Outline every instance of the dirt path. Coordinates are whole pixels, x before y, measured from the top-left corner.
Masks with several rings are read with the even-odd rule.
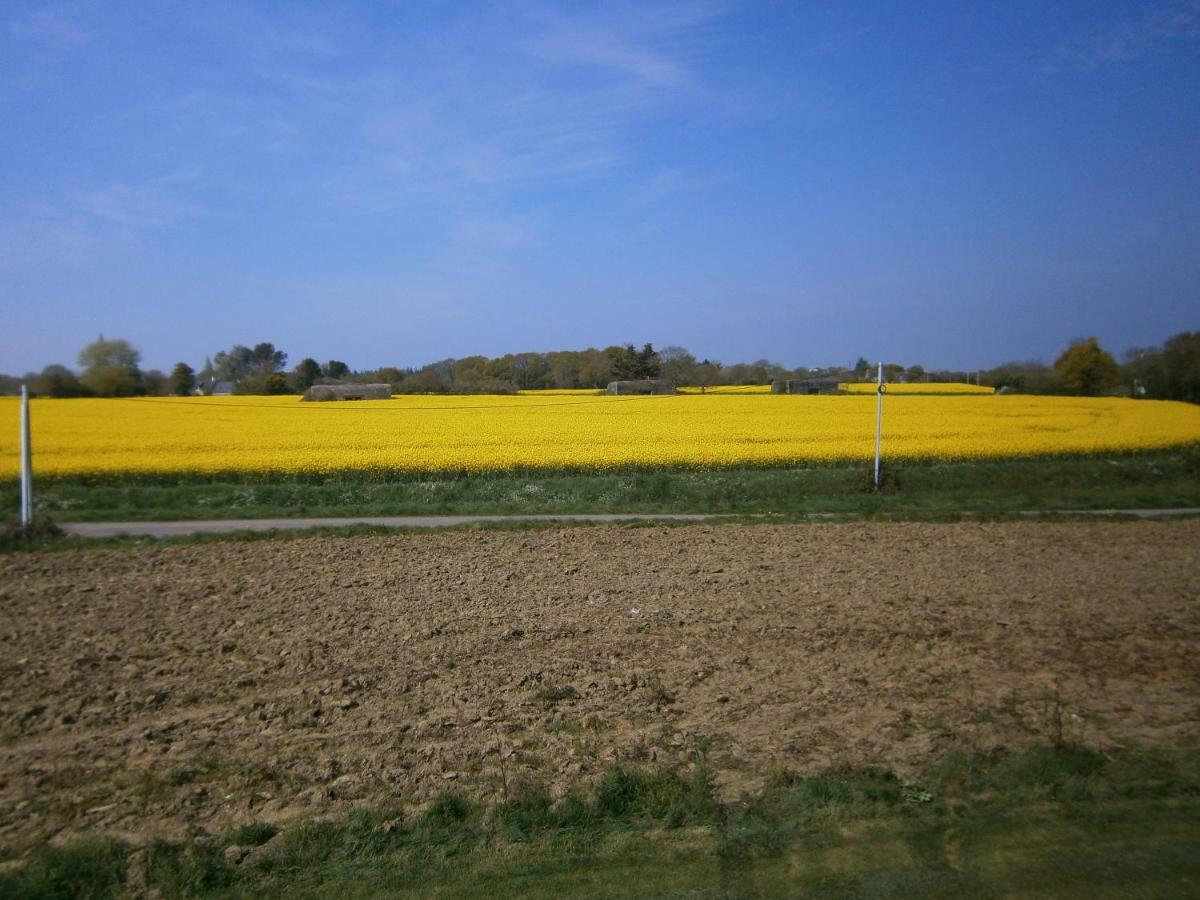
[[[687,529],[613,526],[516,532],[456,532],[20,554],[0,556],[0,858],[17,855],[36,842],[94,829],[131,837],[216,832],[249,820],[288,821],[368,803],[419,802],[447,789],[495,796],[533,779],[560,789],[597,775],[615,760],[658,765],[705,760],[728,795],[755,785],[781,767],[810,771],[837,762],[875,762],[910,773],[955,748],[985,749],[1062,736],[1098,746],[1195,745],[1200,723],[1200,520],[1142,522],[764,525],[698,525]]]
[[[615,523],[637,521],[711,521],[734,517],[717,514],[663,514],[556,514],[411,516],[292,518],[72,523],[60,525],[68,533],[83,537],[101,538],[122,535],[142,535],[154,537],[168,537],[191,534],[231,533],[241,531],[299,530],[324,527],[329,528],[365,525],[393,528],[440,528],[479,524],[514,522],[572,522]],[[1013,514],[1031,517],[1057,516],[1159,518],[1200,516],[1200,508],[1165,508],[1157,509],[1038,510],[1019,511]],[[839,513],[812,513],[807,518],[818,521],[842,518]]]
[[[70,523],[60,526],[67,532],[78,536],[99,538],[126,534],[165,537],[180,535],[245,531],[263,532],[277,530],[298,530],[323,527],[341,527],[365,525],[393,528],[436,528],[500,522],[574,522],[615,523],[635,521],[682,521],[695,522],[726,518],[719,514],[566,514],[409,516],[237,519],[207,520]]]

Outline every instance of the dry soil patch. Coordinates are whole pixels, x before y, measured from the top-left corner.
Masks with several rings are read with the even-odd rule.
[[[1118,523],[860,524],[782,526],[596,527],[519,532],[482,531],[85,551],[0,557],[0,858],[11,858],[41,840],[97,830],[135,838],[217,832],[248,820],[289,821],[361,804],[418,803],[448,788],[496,797],[531,779],[561,790],[595,777],[614,761],[654,764],[706,762],[727,794],[754,787],[773,771],[872,761],[909,773],[956,747],[984,749],[1062,736],[1095,746],[1194,745],[1198,730],[1200,521]]]

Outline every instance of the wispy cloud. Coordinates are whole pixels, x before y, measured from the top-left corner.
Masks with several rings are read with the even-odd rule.
[[[1152,5],[1137,15],[1109,27],[1078,34],[1062,45],[1046,67],[1050,72],[1066,68],[1089,68],[1134,61],[1200,40],[1200,2],[1192,2]]]
[[[639,129],[662,116],[712,116],[721,91],[703,78],[710,26],[720,18],[721,7],[704,2],[635,3],[586,9],[529,5],[501,9],[487,7],[442,18],[433,34],[420,23],[375,34],[365,16],[320,7],[301,15],[277,15],[270,8],[232,0],[186,9],[177,25],[195,36],[210,64],[178,80],[179,92],[160,91],[136,119],[163,123],[159,130],[136,138],[142,158],[204,171],[206,192],[286,197],[303,209],[346,220],[419,220],[454,252],[465,246],[511,255],[535,246],[548,221],[554,192],[625,175],[645,181],[649,164],[638,138]],[[81,247],[88,235],[115,249],[197,212],[185,180],[110,178],[21,215],[34,230],[58,230]],[[64,45],[88,39],[64,6],[26,17],[11,25],[32,39]],[[657,177],[647,190],[658,195],[680,190],[689,178],[680,169]]]
[[[671,9],[671,15],[653,14],[653,10],[633,11],[628,15],[584,18],[545,13],[538,17],[541,28],[520,43],[522,50],[539,59],[558,65],[599,69],[634,81],[650,88],[676,88],[688,84],[692,74],[685,63],[667,45],[672,38],[711,19],[716,12],[710,6]]]
[[[653,200],[688,192],[703,190],[728,182],[731,177],[728,173],[719,173],[713,172],[697,173],[673,167],[659,170],[648,179],[634,186],[633,193],[638,199]]]
[[[530,247],[528,239],[513,240],[511,227],[479,228],[480,222],[512,222],[509,200],[519,191],[526,196],[616,175],[640,164],[636,128],[664,113],[708,115],[718,90],[703,81],[704,29],[722,13],[713,3],[607,7],[578,14],[536,7],[519,8],[519,27],[491,28],[495,23],[464,17],[433,40],[424,35],[406,43],[377,46],[350,65],[331,67],[318,55],[272,51],[270,69],[261,74],[278,88],[267,107],[260,98],[241,108],[208,95],[198,106],[224,109],[217,129],[260,142],[259,120],[310,154],[319,147],[327,163],[312,186],[327,204],[347,215],[408,216],[421,207],[452,243],[471,233],[482,244],[490,234],[498,251]],[[263,37],[263,46],[276,48],[281,41]]]
[[[82,215],[98,224],[109,225],[130,231],[138,231],[166,226],[199,211],[199,205],[185,193],[198,179],[199,173],[193,170],[173,173],[135,183],[112,183],[95,190],[81,193],[73,198],[77,208]]]
[[[53,200],[37,200],[18,207],[11,207],[0,220],[0,269],[47,263],[76,263],[119,252],[128,252],[139,248],[149,234],[199,212],[201,208],[191,195],[199,173],[188,171],[167,174],[137,182],[114,182],[88,189],[68,192]]]
[[[49,5],[9,21],[9,33],[17,39],[34,43],[47,50],[58,52],[74,49],[87,43],[91,35],[80,22],[80,6],[76,4]]]

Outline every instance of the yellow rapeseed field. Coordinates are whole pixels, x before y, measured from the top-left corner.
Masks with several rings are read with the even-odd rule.
[[[995,393],[995,389],[991,387],[960,383],[912,383],[908,384],[889,384],[885,386],[888,394],[922,394],[991,395]],[[839,384],[839,389],[851,393],[876,394],[877,384],[868,382]]]
[[[43,475],[145,473],[315,473],[337,471],[490,471],[520,468],[603,470],[620,467],[767,465],[866,459],[873,453],[874,396],[785,396],[749,393],[616,398],[591,395],[407,396],[385,401],[306,404],[293,397],[263,397],[34,400],[31,413],[36,473]],[[885,399],[884,446],[888,458],[943,460],[1150,449],[1200,440],[1200,407],[1171,402],[1024,396],[889,396]],[[17,400],[0,397],[0,478],[17,474]]]

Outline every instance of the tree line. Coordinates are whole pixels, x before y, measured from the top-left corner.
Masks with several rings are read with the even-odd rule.
[[[295,394],[321,383],[387,383],[395,393],[505,393],[542,389],[603,389],[610,381],[659,378],[679,386],[698,387],[763,385],[784,378],[828,377],[846,381],[874,380],[876,368],[861,356],[851,367],[788,368],[769,360],[724,365],[712,359],[699,359],[683,347],[627,344],[598,349],[516,353],[493,358],[480,355],[439,360],[417,368],[385,367],[355,371],[344,361],[305,358],[289,369],[287,354],[268,341],[249,346],[239,344],[209,356],[198,370],[181,360],[169,373],[141,367],[141,353],[128,340],[99,338],[82,348],[77,359],[78,371],[57,363],[23,377],[0,375],[0,393],[16,393],[23,380],[37,396],[58,397],[220,394]],[[1044,394],[1115,395],[1200,402],[1200,332],[1183,332],[1168,339],[1162,346],[1127,350],[1120,364],[1094,337],[1072,341],[1051,366],[1039,361],[1012,362],[974,373],[949,370],[928,371],[921,365],[884,364],[885,381],[976,382],[1009,392]]]

